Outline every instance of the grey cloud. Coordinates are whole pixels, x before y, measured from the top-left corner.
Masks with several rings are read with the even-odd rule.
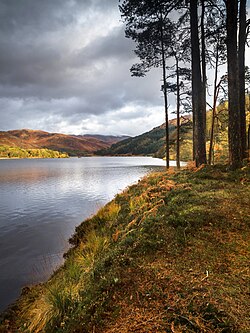
[[[52,31],[73,23],[77,20],[79,13],[84,13],[91,10],[97,10],[105,12],[118,5],[117,0],[0,0],[0,29],[1,33],[14,33],[20,31],[32,32],[37,31]]]
[[[0,83],[16,86],[35,84],[43,81],[47,75],[48,77],[45,83],[48,84],[49,82],[54,83],[55,80],[60,81],[60,65],[62,58],[60,50],[56,49],[46,48],[46,45],[40,48],[33,45],[28,46],[30,47],[23,47],[21,44],[5,43],[2,46],[2,51],[0,54]]]
[[[0,0],[0,109],[2,121],[1,126],[3,130],[30,126],[46,130],[58,127],[61,122],[72,126],[94,117],[100,128],[103,121],[113,125],[106,128],[115,128],[115,123],[120,119],[120,124],[139,117],[143,114],[143,108],[136,107],[145,105],[145,115],[148,106],[162,104],[159,91],[160,81],[158,73],[153,71],[145,79],[131,78],[129,70],[132,64],[137,61],[132,51],[134,47],[133,43],[124,37],[124,29],[118,16],[118,0]],[[100,29],[97,21],[93,21],[93,13],[103,20]],[[136,106],[128,113],[121,110],[128,104]],[[112,25],[108,25],[115,17],[117,21]],[[134,132],[131,127],[130,133]]]
[[[1,12],[0,19],[0,30],[9,33],[13,33],[25,29],[27,32],[29,28],[32,33],[34,30],[41,31],[54,30],[60,27],[73,22],[79,10],[84,10],[84,8],[88,8],[91,3],[90,0],[77,1],[71,0],[45,0],[41,1],[33,0],[1,0],[0,5]]]
[[[74,63],[77,66],[81,66],[87,64],[85,63],[93,62],[104,59],[110,59],[119,58],[120,61],[124,60],[133,59],[134,55],[132,51],[134,44],[129,39],[125,38],[124,33],[124,26],[120,26],[113,29],[113,30],[109,35],[100,37],[95,39],[91,44],[77,52],[75,56]]]
[[[124,38],[122,27],[115,29],[109,36],[98,38],[90,45],[79,52],[75,52],[67,49],[64,45],[56,44],[54,47],[45,43],[41,44],[37,43],[25,45],[25,42],[13,41],[6,41],[2,43],[2,51],[0,54],[0,84],[7,86],[9,92],[8,96],[21,97],[48,96],[58,98],[82,93],[85,78],[89,81],[92,77],[97,76],[96,82],[98,87],[98,70],[96,67],[97,62],[102,60],[115,59],[120,62],[133,57],[129,41]],[[5,94],[5,88],[0,91],[1,95]],[[80,76],[80,71],[86,71]],[[28,87],[25,92],[24,86]]]

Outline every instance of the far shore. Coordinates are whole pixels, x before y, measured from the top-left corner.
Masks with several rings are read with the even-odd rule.
[[[30,159],[61,159],[70,158],[68,157],[23,157],[25,158],[19,157],[0,157],[0,160],[14,160],[19,159],[17,160]]]

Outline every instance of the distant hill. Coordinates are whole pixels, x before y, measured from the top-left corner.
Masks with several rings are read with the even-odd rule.
[[[17,147],[25,149],[40,149],[45,148],[58,151],[65,152],[72,156],[82,156],[92,154],[96,151],[102,149],[108,148],[112,144],[122,140],[123,137],[94,135],[70,135],[55,133],[51,133],[43,131],[38,130],[22,129],[23,130],[0,131],[0,145],[5,146],[13,147]]]
[[[150,155],[158,157],[164,157],[165,153],[165,124],[152,129],[151,131],[147,132],[135,137],[129,138],[111,145],[111,147],[97,151],[96,153],[100,155]],[[192,134],[191,133],[192,127],[191,116],[181,116],[181,141],[191,138]],[[176,137],[176,119],[174,119],[169,121],[170,149],[170,154],[174,156]],[[184,153],[186,159],[190,158],[189,153]]]
[[[51,133],[39,130],[33,130],[27,129],[4,131],[0,131],[0,146],[24,149],[48,149],[61,152],[65,152],[71,156],[83,156],[95,154],[100,155],[149,155],[161,158],[165,156],[165,124],[160,125],[150,131],[135,137],[121,136],[109,136],[92,134],[80,135],[69,135],[57,133]],[[192,124],[190,116],[181,116],[181,133],[182,151],[182,160],[190,159],[192,132]],[[176,127],[176,119],[169,120],[170,146],[170,155],[171,159],[175,159]]]
[[[131,138],[128,136],[116,136],[108,135],[90,134],[87,134],[83,135],[76,135],[76,137],[83,138],[88,138],[92,139],[92,138],[103,141],[110,145],[115,144],[113,143],[119,142],[126,139]]]

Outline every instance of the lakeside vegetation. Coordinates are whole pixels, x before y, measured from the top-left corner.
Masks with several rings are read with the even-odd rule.
[[[248,296],[249,292],[250,230],[249,198],[250,180],[250,167],[245,167],[236,171],[227,171],[225,166],[206,167],[158,173],[146,177],[137,184],[132,186],[100,210],[97,214],[80,225],[70,241],[73,247],[66,255],[65,264],[46,283],[24,289],[22,296],[1,320],[0,332],[71,332],[142,332],[209,332],[213,333],[232,332],[248,333],[250,325]]]
[[[57,151],[48,149],[47,148],[41,149],[26,149],[18,147],[10,147],[5,145],[1,145],[0,148],[0,158],[67,158],[69,157],[67,153]]]

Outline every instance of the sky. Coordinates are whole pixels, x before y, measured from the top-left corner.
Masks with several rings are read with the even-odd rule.
[[[14,129],[28,128],[68,134],[88,134],[125,135],[135,136],[150,130],[164,122],[164,114],[163,99],[160,89],[162,82],[159,70],[153,70],[144,78],[131,77],[130,71],[131,65],[139,61],[133,53],[135,46],[131,40],[125,38],[124,27],[118,7],[119,0],[0,0],[0,43],[1,47],[0,58],[0,130],[4,131]]]

